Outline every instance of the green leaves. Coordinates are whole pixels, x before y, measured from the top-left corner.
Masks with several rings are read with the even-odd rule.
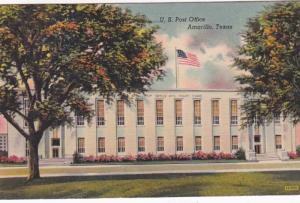
[[[247,100],[243,106],[244,116],[245,123],[250,125],[254,123],[254,118],[260,115],[261,121],[268,120],[273,117],[274,113],[282,113],[285,118],[290,116],[294,122],[298,122],[300,118],[300,111],[299,107],[300,99],[300,77],[299,79],[300,69],[299,63],[300,57],[300,2],[291,2],[289,3],[278,3],[265,9],[260,15],[248,20],[247,29],[242,35],[245,43],[239,50],[239,56],[235,58],[235,65],[240,69],[246,71],[249,75],[242,75],[236,78],[242,85],[241,90],[247,95],[251,95],[255,97],[255,101],[251,100]]]
[[[93,114],[88,101],[90,94],[98,94],[110,99],[117,94],[125,98],[132,93],[143,93],[157,79],[163,77],[163,71],[161,67],[166,61],[161,45],[156,43],[153,36],[157,29],[151,26],[150,22],[144,15],[134,15],[128,10],[124,10],[116,6],[104,5],[87,5],[26,5],[0,6],[0,77],[0,86],[6,94],[0,98],[0,105],[1,113],[9,111],[16,114],[20,114],[16,109],[22,108],[21,104],[16,103],[14,108],[7,109],[8,103],[12,100],[18,101],[21,96],[29,99],[30,126],[34,127],[33,131],[42,131],[50,127],[72,122],[72,112],[78,112],[89,119]],[[25,92],[19,92],[20,88]]]

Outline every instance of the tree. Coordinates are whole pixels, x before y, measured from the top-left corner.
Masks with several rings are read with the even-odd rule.
[[[161,68],[167,60],[160,44],[156,43],[153,35],[157,30],[144,15],[135,15],[128,11],[115,6],[105,5],[9,5],[0,7],[0,112],[5,118],[29,143],[29,172],[28,181],[40,177],[39,168],[38,145],[44,133],[47,129],[73,123],[72,114],[76,113],[83,116],[89,121],[94,114],[88,99],[91,94],[98,94],[110,100],[116,95],[129,101],[129,95],[144,93],[156,79],[162,79],[164,72]],[[17,120],[19,116],[28,124],[28,129],[24,129]],[[26,98],[28,102],[28,110],[25,114],[22,98]]]
[[[249,19],[246,26],[246,30],[242,35],[244,43],[239,50],[239,54],[235,59],[235,65],[241,70],[245,72],[235,79],[241,84],[241,89],[246,99],[242,107],[244,114],[243,121],[244,125],[261,124],[265,121],[268,121],[281,114],[285,120],[288,116],[296,124],[300,119],[300,2],[290,2],[288,3],[278,3],[266,8],[256,17]]]

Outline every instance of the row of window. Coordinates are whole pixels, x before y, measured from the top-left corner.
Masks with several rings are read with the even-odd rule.
[[[104,100],[97,100],[96,105],[96,122],[99,127],[105,125],[105,115]],[[230,122],[233,126],[238,124],[238,109],[237,100],[230,100]],[[156,100],[156,125],[164,125],[164,119],[163,100]],[[198,125],[201,124],[201,100],[193,100],[193,108],[194,124]],[[124,100],[117,100],[117,125],[125,125]],[[175,100],[175,125],[182,125],[183,121],[182,106],[182,100],[178,99],[179,100]],[[212,123],[215,125],[220,124],[220,120],[219,113],[220,115],[219,106],[219,100],[212,100]],[[144,100],[136,100],[137,112],[137,125],[144,125]],[[76,123],[78,126],[82,126],[85,124],[85,120],[83,116],[76,113],[75,115],[76,119]],[[24,111],[25,115],[27,115],[29,107],[28,99],[24,99]],[[274,123],[280,123],[280,115],[274,115]],[[28,125],[26,121],[24,121],[24,126]]]
[[[282,136],[277,134],[276,136],[275,134],[275,145],[276,149],[282,149]],[[260,143],[261,141],[261,135],[254,135],[254,142],[256,143]]]
[[[105,137],[99,137],[98,139],[97,148],[99,153],[104,153],[105,151]],[[117,144],[118,152],[125,152],[125,138],[120,136],[117,140]],[[145,150],[145,138],[143,137],[138,137],[138,143],[137,141],[138,147],[137,146],[138,152],[144,152]],[[184,147],[183,142],[183,137],[181,136],[177,136],[176,139],[176,150],[179,151],[183,151]],[[85,153],[85,138],[78,138],[78,153]],[[159,151],[164,151],[164,137],[157,137],[157,146],[156,150]],[[195,150],[197,151],[202,150],[202,137],[200,136],[196,136],[195,139]],[[213,150],[220,150],[220,136],[214,136],[213,141]],[[237,150],[238,148],[238,136],[232,136],[232,150]]]
[[[0,151],[7,151],[7,135],[5,134],[0,134]]]
[[[97,100],[96,105],[96,122],[98,126],[105,125],[105,121],[104,100]],[[156,125],[164,125],[164,119],[163,100],[156,100]],[[125,125],[124,102],[123,100],[117,100],[117,125]],[[175,100],[175,125],[182,125],[183,121],[182,104],[182,100]],[[232,125],[238,125],[238,113],[237,100],[231,100],[230,105],[230,115],[231,121],[230,121]],[[194,120],[194,124],[198,125],[201,124],[201,100],[194,100],[193,102]],[[137,125],[144,125],[144,100],[137,100],[136,107],[137,105]],[[212,100],[212,124],[220,124],[219,113],[219,100]],[[84,117],[80,115],[76,114],[76,122],[78,126],[84,125]]]

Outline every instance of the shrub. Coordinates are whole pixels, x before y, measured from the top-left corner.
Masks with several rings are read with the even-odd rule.
[[[157,160],[163,161],[166,160],[172,160],[172,156],[162,153],[160,153],[157,158]]]
[[[204,160],[208,159],[208,158],[207,154],[201,151],[198,151],[194,153],[193,154],[192,156],[194,160]]]
[[[120,159],[124,162],[136,161],[136,157],[131,155],[128,155],[123,157]]]
[[[240,160],[245,160],[246,159],[245,150],[241,148],[240,148],[236,151],[235,156],[236,158]]]
[[[151,153],[146,154],[144,153],[139,153],[138,155],[137,153],[136,160],[139,161],[151,161],[156,159],[155,155]]]
[[[207,158],[210,160],[217,160],[221,159],[220,155],[218,153],[214,152],[211,152],[207,154]]]
[[[297,155],[300,156],[300,146],[299,144],[296,148]]]
[[[86,162],[90,162],[91,163],[96,161],[95,157],[91,155],[87,157],[83,157],[83,161]]]
[[[296,159],[298,156],[296,152],[288,152],[288,155],[290,159]]]
[[[228,160],[232,159],[236,159],[236,158],[235,154],[229,153],[220,152],[219,155],[221,160],[222,159]]]
[[[23,164],[27,162],[26,158],[22,157],[19,157],[15,155],[13,155],[8,157],[6,156],[0,156],[0,163],[4,163],[19,164]]]
[[[179,160],[192,160],[193,156],[191,154],[187,154],[183,153],[182,154],[178,154],[174,156],[174,159]]]
[[[235,159],[237,158],[236,154],[220,152],[220,153],[213,152],[209,153],[205,153],[201,151],[198,151],[192,154],[185,153],[177,154],[173,154],[171,155],[162,153],[158,154],[146,153],[140,153],[135,156],[131,155],[122,156],[108,155],[103,154],[95,157],[93,156],[81,157],[78,153],[74,153],[73,158],[74,156],[74,163],[79,163],[83,162],[87,163],[96,162],[102,163],[113,162],[123,162],[144,161],[151,161],[158,160],[156,161],[177,160],[207,160],[209,159],[214,160],[227,159],[225,160]]]
[[[0,156],[0,163],[7,163],[8,161],[8,157],[4,156]]]
[[[74,152],[73,157],[73,163],[79,163],[83,162],[83,156],[76,152]]]

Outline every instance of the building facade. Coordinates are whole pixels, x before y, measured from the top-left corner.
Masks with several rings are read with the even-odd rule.
[[[260,154],[264,155],[268,154],[275,155],[282,159],[286,159],[286,152],[296,150],[296,129],[292,123],[283,119],[279,116],[272,122],[259,127],[254,126],[246,129],[241,129],[240,124],[241,112],[240,107],[243,102],[243,97],[237,90],[152,90],[141,96],[133,99],[130,105],[121,100],[116,99],[108,105],[102,98],[96,96],[90,97],[90,102],[94,104],[95,112],[95,117],[89,124],[81,115],[75,115],[75,126],[62,126],[56,129],[47,131],[41,141],[39,147],[40,158],[71,158],[75,151],[85,156],[106,154],[115,155],[134,155],[138,153],[163,153],[167,154],[186,153],[192,153],[200,150],[206,152],[233,152],[242,147],[246,152],[247,159],[255,159]],[[9,123],[7,129],[7,134],[1,134],[1,140],[5,138],[5,143],[1,144],[7,150],[9,155],[26,156],[28,152],[26,141]],[[23,122],[25,130],[27,125],[20,118],[19,122]]]

